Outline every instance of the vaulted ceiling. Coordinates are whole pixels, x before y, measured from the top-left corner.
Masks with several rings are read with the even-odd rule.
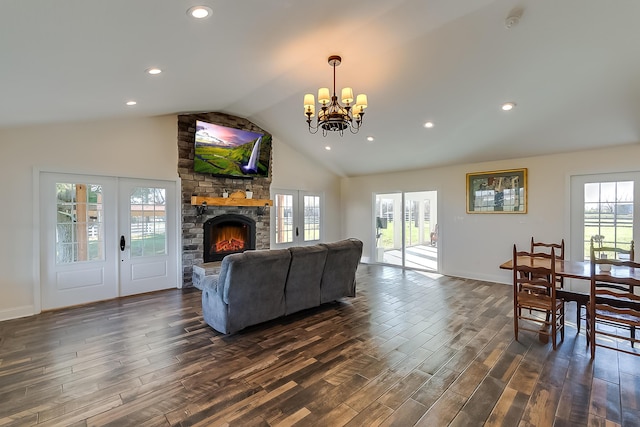
[[[351,1],[253,0],[28,0],[1,0],[0,5],[0,127],[210,111],[223,112],[247,118],[277,138],[341,175],[350,176],[469,162],[515,158],[640,142],[640,2],[636,0],[355,0]],[[342,64],[336,69],[337,87],[352,86],[355,93],[367,93],[369,101],[362,130],[357,135],[310,135],[302,109],[303,95],[332,85],[332,70],[326,60],[330,54],[342,55]],[[187,8],[200,4],[211,7],[213,16],[199,21],[187,16]],[[503,112],[499,106],[508,101],[517,103],[513,111]],[[521,18],[508,29],[504,22],[513,13]],[[157,66],[164,72],[152,77],[144,71]],[[422,126],[429,120],[435,124],[430,130]],[[136,106],[125,106],[129,100],[138,101]]]

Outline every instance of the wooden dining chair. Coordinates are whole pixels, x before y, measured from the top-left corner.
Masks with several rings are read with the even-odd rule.
[[[590,243],[590,251],[595,249],[596,258],[616,259],[617,260],[628,260],[635,261],[634,246],[634,241],[632,240],[629,245],[629,250],[621,247],[603,246],[595,246],[596,240],[591,236]],[[581,320],[587,318],[589,310],[589,306],[585,306],[585,316],[582,315],[582,305],[577,301],[577,332],[580,333]],[[590,342],[587,338],[587,344]],[[601,243],[601,240],[597,241]]]
[[[594,243],[594,237],[591,237],[590,244],[590,248],[594,250],[596,254],[596,258],[602,258],[627,261],[625,260],[635,261],[634,245],[634,241],[632,239],[628,248],[608,246],[604,245],[596,246]]]
[[[520,329],[551,337],[554,351],[557,346],[557,333],[560,332],[561,340],[564,341],[564,301],[556,297],[555,253],[552,248],[550,261],[543,253],[518,252],[515,244],[513,250],[513,291],[514,313],[514,334],[517,342]],[[541,260],[548,260],[544,264],[550,267],[541,266],[533,261],[536,257]],[[529,257],[527,262],[518,263],[518,257]]]
[[[591,358],[595,358],[595,347],[599,346],[634,355],[640,355],[640,352],[634,351],[633,347],[637,341],[635,331],[640,325],[640,296],[636,295],[634,291],[636,287],[640,287],[640,280],[619,275],[612,275],[610,271],[612,266],[625,267],[631,269],[640,269],[640,264],[630,260],[619,260],[611,258],[600,258],[596,249],[592,244],[590,253],[591,267],[591,278],[590,295],[587,319],[587,343],[591,348]],[[630,341],[631,350],[620,346],[619,340]],[[599,335],[605,338],[598,339]]]
[[[542,252],[543,256],[550,257],[553,250],[556,260],[565,260],[565,243],[563,238],[560,243],[552,243],[536,242],[532,236],[531,241],[530,253]],[[560,276],[556,276],[556,282],[559,287],[562,288],[564,287],[564,278]]]

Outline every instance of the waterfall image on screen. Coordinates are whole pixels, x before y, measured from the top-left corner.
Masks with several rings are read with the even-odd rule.
[[[260,151],[260,146],[262,138],[261,135],[254,144],[252,151],[251,156],[247,165],[243,167],[246,172],[257,173],[257,166],[258,158]]]

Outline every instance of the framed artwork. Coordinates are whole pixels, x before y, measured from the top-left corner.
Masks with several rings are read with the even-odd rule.
[[[469,173],[466,175],[467,213],[506,213],[527,214],[527,168],[515,169],[485,172]]]

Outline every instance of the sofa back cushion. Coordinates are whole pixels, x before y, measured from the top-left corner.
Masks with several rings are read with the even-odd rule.
[[[357,239],[352,238],[336,242],[319,244],[326,247],[328,251],[322,278],[321,283],[321,303],[330,302],[346,296],[355,297],[355,274],[362,254],[363,242]]]
[[[328,250],[325,246],[317,245],[312,246],[296,247],[289,248],[291,255],[291,262],[287,279],[285,291],[286,314],[290,314],[302,310],[320,305],[320,289],[322,277]]]
[[[257,250],[247,251],[241,254],[228,255],[223,259],[220,273],[219,286],[223,286],[223,300],[228,306],[229,331],[236,331],[248,326],[276,318],[285,315],[285,285],[291,257],[290,253],[286,248],[276,250]]]

